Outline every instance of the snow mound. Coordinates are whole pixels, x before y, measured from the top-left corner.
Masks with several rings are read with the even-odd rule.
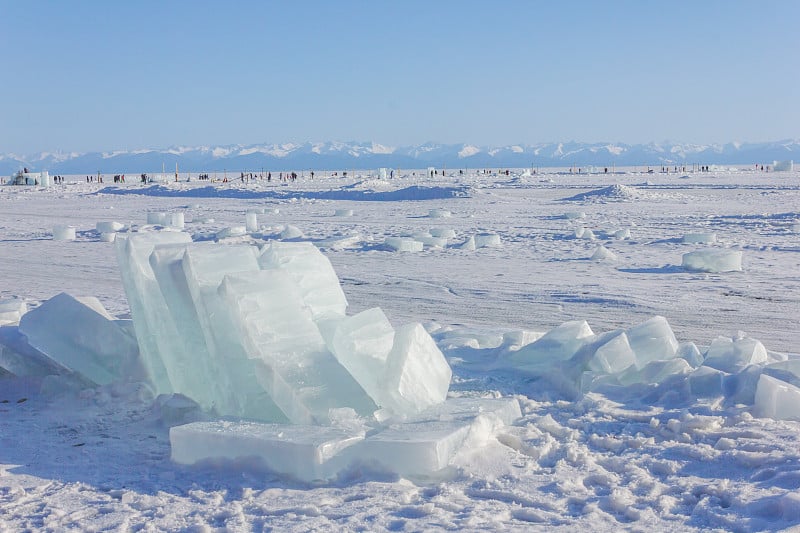
[[[633,187],[620,184],[615,184],[610,186],[582,193],[564,199],[561,201],[588,202],[630,201],[650,198],[650,195]]]

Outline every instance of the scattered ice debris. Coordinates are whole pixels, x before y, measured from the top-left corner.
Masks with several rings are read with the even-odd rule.
[[[616,255],[601,244],[595,250],[592,256],[591,255],[591,260],[595,261],[608,260],[616,260]]]
[[[577,228],[574,232],[574,237],[577,239],[591,240],[595,240],[596,236],[592,230],[587,228],[581,228]]]
[[[62,241],[74,241],[76,238],[76,227],[69,225],[55,225],[53,229],[53,240]]]
[[[397,252],[418,252],[423,250],[423,243],[412,238],[406,237],[386,237],[384,243],[388,247]]]
[[[233,226],[222,229],[215,234],[216,239],[224,239],[232,237],[238,237],[246,235],[247,231],[245,226]]]
[[[683,243],[692,244],[696,243],[699,244],[712,244],[718,241],[717,240],[716,233],[689,233],[684,235],[683,239]]]
[[[179,229],[180,230],[184,229],[185,220],[184,219],[184,212],[176,212],[174,213],[170,213],[167,219],[168,223],[167,225],[175,229]]]
[[[581,219],[585,218],[586,216],[585,212],[579,211],[571,211],[564,213],[563,217],[566,219],[570,220]]]
[[[501,247],[501,240],[499,235],[495,233],[481,233],[474,236],[475,248],[494,247]]]
[[[682,265],[684,269],[695,271],[715,273],[738,271],[742,271],[742,251],[722,249],[712,249],[708,250],[700,250],[683,254],[682,261]]]
[[[281,232],[279,237],[284,240],[299,239],[303,238],[304,236],[303,232],[297,226],[287,224]]]
[[[96,231],[100,233],[112,233],[120,231],[124,229],[125,225],[121,223],[114,221],[103,221],[96,223]]]
[[[452,214],[449,210],[443,209],[431,209],[428,216],[431,218],[448,218],[452,216]]]
[[[459,246],[460,249],[468,251],[472,251],[476,250],[477,246],[476,245],[476,241],[474,236],[469,236],[465,241],[465,242],[460,245]]]
[[[92,382],[103,385],[119,379],[129,372],[137,359],[138,349],[134,340],[118,326],[99,301],[93,297],[76,298],[62,292],[22,316],[18,329],[26,338],[29,345],[64,367],[79,373]]]
[[[246,231],[249,233],[253,233],[258,231],[259,227],[257,218],[257,214],[253,212],[247,212],[246,215]]]
[[[421,242],[424,246],[428,247],[439,248],[443,248],[447,246],[447,239],[436,237],[429,234],[424,235],[420,234],[416,234],[413,236],[414,240]]]
[[[351,209],[336,209],[334,215],[334,216],[339,217],[352,217],[354,213],[355,212]]]
[[[447,228],[430,228],[430,235],[434,237],[445,239],[451,239],[456,237],[456,233],[453,229]]]
[[[357,245],[361,241],[362,237],[357,233],[354,233],[346,235],[340,236],[335,236],[325,239],[314,241],[314,245],[322,249],[333,249],[335,250],[353,247]]]
[[[631,237],[631,233],[629,228],[626,228],[617,230],[613,233],[613,237],[616,239],[623,240],[632,238]]]
[[[17,324],[20,320],[21,316],[25,314],[28,310],[26,302],[21,299],[14,298],[10,299],[4,299],[0,300],[0,326],[12,324]]]
[[[165,212],[155,212],[151,211],[146,213],[146,220],[147,224],[156,225],[167,226],[167,216]]]

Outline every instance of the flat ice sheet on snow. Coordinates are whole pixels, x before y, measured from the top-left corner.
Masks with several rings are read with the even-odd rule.
[[[484,437],[470,442],[485,442],[497,428],[514,423],[521,415],[518,401],[512,398],[494,399],[459,398],[449,400],[424,411],[410,419],[364,430],[351,427],[268,424],[248,422],[198,422],[171,428],[170,435],[173,461],[186,464],[224,459],[242,461],[256,457],[269,469],[302,481],[331,480],[349,468],[362,466],[404,476],[428,477],[435,476],[451,465],[456,454],[462,450],[471,432],[482,432]],[[494,424],[480,423],[487,416]]]

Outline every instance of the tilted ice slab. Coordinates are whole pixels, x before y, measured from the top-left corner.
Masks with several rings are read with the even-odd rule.
[[[253,275],[260,272],[257,256],[258,249],[249,245],[220,245],[210,244],[206,246],[195,245],[187,247],[181,261],[181,267],[186,285],[199,323],[200,331],[211,361],[208,367],[219,371],[219,394],[208,400],[213,400],[215,409],[219,414],[253,418],[258,420],[281,421],[286,419],[257,376],[258,364],[252,361],[237,334],[240,317],[232,313],[228,303],[219,293],[220,285],[228,274]]]
[[[471,442],[478,442],[485,439],[467,439],[471,434],[491,432],[495,428],[514,423],[522,415],[517,400],[512,398],[494,399],[462,399],[450,400],[424,411],[412,419],[364,430],[354,427],[325,427],[306,425],[261,424],[248,422],[200,422],[174,427],[170,431],[173,461],[186,464],[210,460],[237,460],[258,459],[271,470],[306,482],[332,479],[348,468],[361,466],[411,477],[433,477],[451,465],[455,455]],[[494,424],[484,423],[488,417]]]
[[[157,245],[166,244],[187,243],[191,242],[191,236],[183,232],[147,232],[121,236],[115,240],[115,245],[120,273],[135,327],[135,333],[139,348],[141,362],[150,379],[156,393],[174,393],[162,359],[162,353],[168,353],[169,347],[164,344],[172,336],[178,335],[167,306],[149,262],[149,256]]]
[[[167,349],[161,356],[173,390],[189,396],[204,408],[215,410],[218,414],[276,421],[286,421],[269,397],[262,389],[254,376],[253,368],[244,355],[232,349],[220,349],[213,331],[204,330],[204,322],[207,326],[209,321],[201,320],[189,286],[198,284],[198,280],[187,276],[188,267],[183,267],[188,248],[193,250],[189,253],[194,259],[195,272],[203,267],[202,255],[218,257],[219,251],[213,244],[200,244],[156,246],[150,257],[150,262],[169,311],[169,315],[178,333],[169,339],[164,339],[162,345]],[[256,269],[255,248],[248,246],[230,246],[226,269]],[[201,300],[200,289],[196,288],[195,292]],[[217,268],[216,264],[212,261],[212,268]]]
[[[81,374],[85,378],[97,384],[104,385],[122,377],[134,362],[137,355],[137,346],[131,337],[119,327],[95,297],[77,298],[62,292],[24,315],[20,321],[19,330],[27,339],[29,345],[61,365]]]
[[[261,384],[290,421],[297,424],[324,424],[329,422],[329,410],[348,406],[361,415],[370,415],[377,407],[353,378],[330,353],[314,321],[311,309],[303,304],[303,295],[289,273],[281,270],[271,270],[251,273],[225,276],[218,292],[231,316],[230,342],[240,341],[248,358],[260,362],[255,368],[256,376]]]
[[[339,361],[367,392],[377,405],[399,415],[408,416],[445,400],[452,372],[444,356],[428,333],[420,324],[408,324],[395,331],[382,311],[377,307],[343,319],[336,324],[327,345]]]

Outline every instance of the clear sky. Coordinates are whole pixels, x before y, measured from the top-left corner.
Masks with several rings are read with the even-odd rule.
[[[340,140],[372,141],[393,146],[433,142],[495,145],[575,140],[636,143],[665,140],[702,143],[800,138],[800,0],[556,1],[457,0],[183,1],[82,1],[0,0],[0,152],[87,151],[185,146]]]

